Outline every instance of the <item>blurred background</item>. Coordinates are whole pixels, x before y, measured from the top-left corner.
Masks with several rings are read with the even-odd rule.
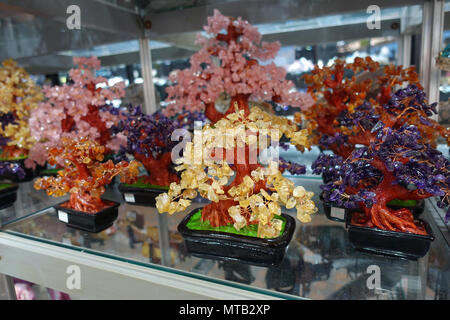
[[[314,65],[330,65],[336,57],[350,61],[357,57],[369,56],[382,64],[394,63],[406,66],[413,65],[420,71],[424,1],[378,1],[380,21],[380,29],[369,29],[366,24],[372,13],[367,11],[371,1],[347,1],[337,4],[333,1],[321,0],[315,1],[189,0],[92,0],[76,1],[62,0],[52,1],[52,6],[42,6],[40,1],[14,0],[1,0],[0,5],[0,61],[10,57],[16,60],[30,72],[38,84],[61,84],[67,82],[67,72],[72,66],[72,57],[92,55],[100,57],[103,66],[98,74],[107,78],[110,84],[124,80],[127,86],[127,95],[124,101],[114,101],[115,105],[132,103],[142,104],[144,98],[139,39],[144,37],[151,42],[152,74],[157,106],[165,106],[166,88],[169,84],[168,77],[173,70],[189,67],[189,57],[199,49],[195,44],[195,37],[216,7],[225,15],[241,16],[256,26],[263,35],[263,41],[280,41],[282,47],[274,62],[287,70],[289,79],[295,82],[299,91],[306,91],[302,75],[311,71]],[[442,71],[439,88],[440,112],[441,123],[450,123],[449,99],[450,95],[450,73]],[[81,8],[81,30],[68,30],[66,8],[74,3]],[[442,50],[450,42],[450,1],[445,1],[444,29],[441,46]]]

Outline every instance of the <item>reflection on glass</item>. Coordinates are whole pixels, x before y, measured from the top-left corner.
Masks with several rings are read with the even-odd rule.
[[[297,224],[293,238],[287,249],[284,259],[276,266],[260,266],[238,261],[231,261],[193,256],[187,251],[181,236],[177,231],[177,226],[184,214],[175,214],[168,217],[168,228],[169,248],[169,271],[176,270],[190,276],[198,275],[216,281],[229,280],[248,290],[266,290],[275,295],[280,294],[317,299],[450,299],[448,290],[450,281],[450,249],[436,226],[432,225],[437,236],[427,256],[416,261],[405,260],[359,252],[352,247],[348,240],[344,224],[327,219],[318,198],[321,179],[312,177],[310,178],[294,178],[295,183],[303,185],[315,192],[314,200],[318,203],[319,211],[309,224]],[[111,259],[118,259],[151,267],[162,265],[160,235],[158,229],[158,214],[155,208],[121,204],[119,211],[119,217],[113,226],[97,234],[89,233],[69,228],[59,221],[54,210],[47,210],[3,227],[5,231],[20,235],[32,236],[38,241],[49,241],[63,244],[70,248],[81,249],[90,254],[111,255]],[[380,267],[380,288],[369,289],[367,282],[370,276],[369,267],[374,265]],[[435,207],[428,201],[425,212],[426,220],[433,221],[431,214]],[[120,195],[113,189],[107,193],[109,198],[120,199]],[[194,203],[193,207],[203,206],[203,203]]]

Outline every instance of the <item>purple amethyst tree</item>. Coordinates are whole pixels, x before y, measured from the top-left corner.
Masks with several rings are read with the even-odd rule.
[[[7,178],[10,177],[16,177],[20,179],[21,179],[25,178],[26,174],[24,170],[23,166],[16,162],[17,163],[6,161],[0,161],[0,176]]]
[[[381,121],[377,121],[370,130],[364,130],[368,145],[354,150],[348,158],[344,159],[337,156],[323,155],[319,157],[313,165],[314,173],[319,174],[326,172],[330,181],[321,186],[324,200],[348,208],[361,208],[361,214],[352,214],[352,224],[373,227],[385,230],[422,234],[426,234],[425,227],[416,223],[410,210],[406,208],[395,210],[391,209],[386,205],[393,200],[418,200],[436,196],[441,197],[437,205],[442,208],[450,207],[450,161],[428,143],[423,141],[423,137],[416,126],[405,124],[398,128],[387,126]],[[370,122],[370,113],[353,120],[360,124]],[[447,221],[450,217],[450,208],[445,216]]]
[[[121,119],[115,129],[116,130],[123,133],[127,138],[127,146],[121,148],[120,154],[131,154],[136,160],[140,161],[148,172],[147,176],[141,177],[140,183],[159,186],[168,186],[173,182],[179,182],[179,178],[171,168],[172,163],[171,154],[172,150],[179,141],[172,141],[172,134],[174,130],[183,128],[187,130],[193,130],[195,121],[199,121],[203,123],[205,119],[204,114],[199,112],[193,113],[185,112],[179,115],[174,119],[167,117],[160,112],[149,115],[142,113],[141,108],[130,106],[126,112],[122,113]]]

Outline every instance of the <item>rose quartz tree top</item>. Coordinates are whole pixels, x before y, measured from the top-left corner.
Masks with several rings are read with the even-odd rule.
[[[30,131],[36,142],[30,153],[27,166],[34,167],[36,163],[43,165],[47,159],[47,152],[48,148],[60,146],[62,137],[74,138],[79,137],[85,137],[95,140],[100,138],[103,130],[111,128],[118,120],[118,116],[112,114],[108,111],[99,110],[97,115],[97,109],[112,100],[124,97],[125,93],[124,88],[125,84],[120,82],[108,88],[106,78],[95,76],[94,71],[100,69],[100,60],[95,57],[74,57],[73,61],[77,68],[69,70],[69,75],[73,83],[60,86],[44,86],[43,91],[47,101],[42,103],[31,114],[29,121]],[[125,136],[119,134],[109,139],[105,146],[111,150],[116,151],[127,142]],[[96,122],[88,119],[93,109],[98,118]]]
[[[198,34],[196,42],[203,47],[190,58],[191,68],[174,72],[169,78],[175,84],[166,89],[169,103],[165,111],[166,115],[171,116],[183,110],[194,111],[204,110],[207,104],[214,103],[223,91],[232,97],[238,95],[250,95],[250,100],[259,101],[273,101],[277,103],[297,107],[306,108],[314,103],[310,95],[298,92],[293,82],[285,79],[287,71],[281,67],[277,67],[273,62],[263,65],[259,63],[275,58],[280,48],[280,42],[261,42],[261,35],[255,27],[240,18],[234,19],[223,15],[216,9],[213,16],[208,18],[208,23],[204,28],[208,36]]]

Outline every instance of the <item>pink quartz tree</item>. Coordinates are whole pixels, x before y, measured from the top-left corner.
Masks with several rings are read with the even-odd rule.
[[[106,147],[107,152],[118,151],[121,145],[126,145],[126,137],[121,133],[113,134],[111,128],[119,122],[119,111],[110,105],[109,101],[122,98],[125,94],[123,81],[107,88],[107,78],[95,76],[95,70],[100,69],[100,60],[95,57],[74,57],[73,61],[77,67],[70,70],[69,75],[72,82],[61,86],[44,86],[43,90],[46,100],[32,111],[29,121],[30,132],[36,142],[30,153],[29,158],[25,164],[29,167],[35,167],[36,163],[43,166],[48,157],[48,148],[60,147],[63,137],[71,138],[84,137],[93,140]]]
[[[261,42],[261,35],[256,28],[240,17],[236,19],[222,15],[216,8],[213,16],[208,18],[208,25],[204,27],[207,37],[198,33],[196,43],[203,47],[190,58],[190,68],[176,71],[168,78],[175,84],[166,89],[168,96],[167,101],[168,105],[164,111],[166,115],[171,116],[184,110],[191,111],[204,111],[207,118],[214,123],[228,114],[236,111],[229,107],[225,114],[218,111],[215,105],[216,101],[223,92],[232,98],[229,106],[234,106],[236,101],[247,116],[249,112],[248,101],[268,102],[272,101],[279,104],[289,105],[293,107],[307,107],[315,103],[309,95],[297,91],[293,82],[285,79],[287,70],[267,62],[274,58],[280,49],[280,42]],[[267,64],[262,64],[265,60]]]

